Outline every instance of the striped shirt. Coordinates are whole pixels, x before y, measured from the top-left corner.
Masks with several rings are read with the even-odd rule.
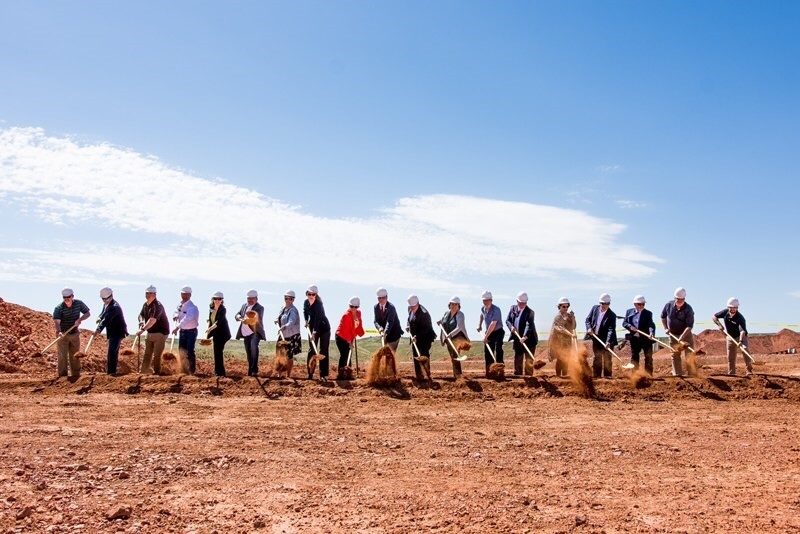
[[[63,333],[70,329],[77,321],[82,316],[90,311],[86,304],[80,300],[74,299],[71,307],[67,307],[65,303],[63,302],[56,306],[53,313],[53,320],[60,320],[60,330]]]

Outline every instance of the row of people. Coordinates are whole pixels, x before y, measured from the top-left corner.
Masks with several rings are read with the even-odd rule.
[[[434,341],[438,338],[450,354],[455,378],[463,373],[455,346],[470,340],[459,296],[449,300],[448,309],[437,323],[440,332],[435,332],[430,314],[414,293],[407,298],[408,313],[404,328],[385,288],[376,290],[377,302],[374,306],[374,324],[384,342],[396,352],[403,333],[410,333],[415,375],[420,381]],[[199,335],[200,310],[192,301],[192,289],[188,285],[180,290],[180,301],[170,321],[153,285],[145,289],[145,301],[139,314],[139,326],[135,335],[140,341],[144,333],[144,354],[140,369],[142,373],[161,373],[161,358],[170,334],[177,335],[183,373],[194,374],[196,370],[195,346]],[[505,326],[514,351],[514,375],[523,375],[525,359],[535,353],[538,341],[534,310],[528,305],[528,293],[520,292],[504,319],[489,290],[481,294],[482,305],[477,330],[483,334],[484,355],[487,377],[491,363],[504,363]],[[311,285],[305,292],[302,325],[293,290],[283,294],[284,303],[273,322],[277,328],[277,337],[285,341],[290,362],[302,351],[301,330],[305,327],[310,342],[307,361],[308,378],[313,378],[314,362],[319,361],[319,378],[328,379],[331,329],[317,286]],[[74,292],[68,288],[62,291],[63,301],[55,309],[53,315],[57,338],[59,376],[80,375],[80,361],[73,355],[81,349],[77,327],[91,315],[88,305],[74,298]],[[611,296],[604,292],[585,318],[586,339],[592,343],[594,377],[612,377],[612,349],[618,344],[616,329],[618,316],[610,308]],[[693,346],[694,311],[686,301],[686,289],[678,288],[662,309],[661,321],[672,348],[672,374],[678,376],[684,375],[682,359]],[[633,365],[638,369],[643,355],[645,370],[652,375],[656,324],[643,296],[637,295],[623,317],[622,325],[631,346]],[[250,290],[234,318],[239,323],[235,338],[243,341],[250,376],[258,375],[259,343],[267,339],[264,323],[264,308],[258,301],[258,291]],[[566,376],[567,355],[577,341],[577,322],[567,297],[557,302],[558,310],[552,322],[549,341],[551,360],[555,360],[555,371],[558,376]],[[116,374],[120,344],[128,334],[124,315],[110,288],[100,290],[103,308],[97,321],[96,335],[105,329],[108,339],[108,374]],[[215,375],[225,376],[223,349],[232,336],[222,291],[211,297],[204,336],[213,344]],[[347,366],[354,341],[365,334],[359,298],[353,296],[341,317],[333,338],[339,352],[338,370]],[[747,347],[746,319],[738,312],[739,301],[731,297],[726,308],[713,316],[713,321],[739,343],[728,340],[728,373],[734,374],[738,346]],[[748,373],[752,373],[752,362],[744,357]]]

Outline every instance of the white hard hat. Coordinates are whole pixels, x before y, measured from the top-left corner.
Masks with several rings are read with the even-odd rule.
[[[674,293],[674,297],[677,298],[685,299],[686,295],[686,291],[684,287],[680,287],[676,289]]]
[[[295,298],[296,296],[295,292],[293,290],[289,290],[285,292],[284,296],[287,297]]]
[[[349,305],[353,307],[360,307],[360,298],[355,296],[353,297],[351,297],[349,301]]]
[[[610,304],[611,300],[611,296],[607,293],[602,293],[604,294],[601,294],[598,300],[600,304]]]
[[[105,287],[100,290],[100,298],[105,299],[113,295],[112,289],[108,287]]]
[[[192,294],[192,288],[189,286],[185,286],[181,289],[181,293],[184,294]]]
[[[408,297],[407,301],[410,306],[415,306],[419,304],[419,300],[417,296],[418,295],[412,294]]]
[[[459,297],[457,296],[453,296],[449,301],[450,304],[456,304],[460,305],[461,303],[461,301]]]
[[[558,302],[557,304],[560,305],[567,304],[565,305],[570,305],[570,303],[569,299],[565,297],[561,297]]]
[[[492,300],[492,294],[490,291],[486,290],[482,293],[481,298],[483,300]]]
[[[729,307],[733,307],[738,308],[739,306],[739,302],[738,298],[734,297],[731,297],[727,302],[727,306]]]
[[[258,295],[257,291],[253,289],[253,290],[248,291],[246,295],[247,298],[257,298],[258,296]]]
[[[213,298],[224,299],[224,296],[222,292],[218,291],[213,294]]]
[[[72,289],[68,288],[64,288],[61,293],[62,295],[62,297],[67,297],[74,296],[74,293]]]
[[[315,285],[310,285],[306,290],[306,294],[310,294],[308,293],[314,294],[318,294],[318,287]]]
[[[145,289],[146,294],[147,293],[153,293],[153,294],[157,293],[157,290],[155,286],[151,285]]]
[[[382,287],[376,290],[376,294],[378,298],[387,297],[388,295],[388,293],[386,289]]]
[[[528,296],[526,292],[521,292],[517,294],[516,300],[521,303],[527,303],[528,299]]]
[[[633,300],[633,304],[645,304],[646,302],[645,297],[642,295],[636,295]]]

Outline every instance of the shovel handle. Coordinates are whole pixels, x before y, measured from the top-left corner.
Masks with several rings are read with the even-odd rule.
[[[656,343],[665,348],[669,349],[674,352],[674,350],[667,344],[659,340],[653,336],[641,330],[637,329],[636,329],[635,333],[639,333],[641,334],[648,339]]]
[[[68,334],[74,329],[78,326],[75,324],[66,331],[64,332],[48,345],[41,351],[42,353],[43,354],[55,344],[64,336]]]
[[[678,343],[682,343],[684,341],[682,341],[676,336],[671,332],[669,332],[668,335],[674,340]],[[690,352],[695,353],[695,351],[693,347],[689,346],[687,347]]]
[[[497,360],[494,352],[489,344],[485,343],[484,345],[485,347],[489,352],[495,364],[496,362],[497,364]]]
[[[311,345],[314,350],[316,356],[319,356],[319,351],[317,346],[314,340],[311,332],[307,326],[306,325],[305,329],[307,333],[309,341]]]
[[[736,340],[728,333],[726,329],[721,328],[722,331],[726,336],[729,339],[741,350],[744,355],[746,355],[752,364],[755,360],[749,352],[749,351],[742,346],[741,343]]]
[[[89,350],[95,336],[95,334],[91,334],[90,338],[87,343],[86,347],[84,351],[87,355],[89,352]]]
[[[521,337],[517,331],[518,330],[513,330],[513,334],[516,336],[520,343],[528,354],[532,359],[536,359],[532,353],[526,344],[522,341]]]
[[[457,358],[458,352],[455,346],[452,341],[444,331],[444,329],[441,329],[440,332],[449,346],[450,346],[455,353]]]
[[[603,345],[605,349],[609,352],[622,363],[624,364],[624,362],[621,357],[618,356],[610,347],[606,347],[604,342],[597,336],[593,333],[589,334],[598,342]]]

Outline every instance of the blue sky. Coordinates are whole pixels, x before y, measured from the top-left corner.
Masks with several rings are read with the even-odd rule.
[[[146,284],[158,284],[163,302],[172,307],[182,284],[193,284],[199,303],[220,288],[234,307],[248,288],[257,287],[268,310],[279,307],[282,290],[318,283],[331,317],[338,317],[352,293],[372,304],[375,286],[384,285],[397,305],[412,291],[438,316],[453,293],[461,295],[469,323],[475,322],[481,289],[492,288],[504,310],[522,288],[530,293],[540,331],[548,328],[558,297],[568,295],[582,318],[601,292],[609,291],[620,315],[637,292],[647,295],[650,309],[659,310],[676,286],[685,286],[699,317],[707,318],[735,294],[742,302],[741,312],[762,331],[800,322],[796,235],[798,125],[798,4],[793,2],[197,2],[6,2],[0,7],[0,201],[9,223],[0,228],[0,297],[39,309],[51,309],[66,284],[99,310],[98,288],[112,283],[132,322]]]

